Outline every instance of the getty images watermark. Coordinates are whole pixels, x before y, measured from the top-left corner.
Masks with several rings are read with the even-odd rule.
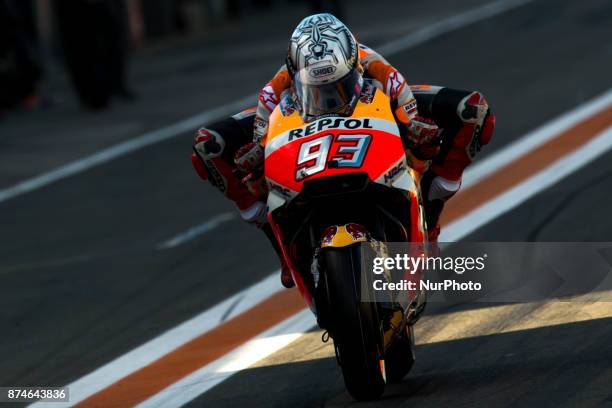
[[[572,302],[597,301],[612,301],[612,242],[486,242],[474,243],[470,242],[444,243],[437,247],[420,244],[386,242],[376,244],[366,243],[361,246],[361,300],[365,302],[387,302],[413,296],[418,292],[427,291],[429,302],[526,302],[550,300]]]
[[[395,281],[388,279],[390,273],[397,272],[413,276],[435,271],[453,272],[459,275],[472,271],[483,271],[486,267],[485,262],[488,257],[487,253],[476,257],[469,256],[465,257],[441,256],[427,256],[423,253],[417,256],[405,254],[397,254],[393,257],[374,257],[372,263],[372,272],[379,277],[373,281],[373,288],[377,291],[383,291],[387,290],[394,291],[400,290],[407,291],[425,290],[430,291],[450,290],[455,291],[482,291],[482,283],[477,281],[459,281],[455,279],[445,279],[441,281],[429,280],[425,276],[415,280],[406,278]]]

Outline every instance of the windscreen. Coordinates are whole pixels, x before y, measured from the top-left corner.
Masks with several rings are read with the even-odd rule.
[[[333,81],[326,83],[323,81],[311,79],[313,70],[304,69],[295,74],[294,84],[296,95],[304,118],[310,120],[315,119],[320,116],[335,113],[346,114],[351,112],[360,94],[363,81],[362,76],[357,69],[353,69],[346,75],[338,80]]]

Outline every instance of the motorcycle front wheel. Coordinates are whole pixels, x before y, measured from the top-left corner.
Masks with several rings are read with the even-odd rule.
[[[324,250],[322,256],[324,271],[324,276],[330,309],[332,326],[330,332],[334,340],[337,356],[342,369],[346,389],[353,398],[360,401],[378,399],[385,390],[385,367],[381,349],[382,339],[382,333],[376,303],[369,303],[361,302],[361,249],[359,244],[340,248],[328,248]]]

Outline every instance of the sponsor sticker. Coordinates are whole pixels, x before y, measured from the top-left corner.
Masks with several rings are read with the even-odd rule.
[[[384,176],[384,183],[387,183],[393,180],[400,172],[404,170],[404,163],[399,163],[399,164],[391,168]]]
[[[369,118],[362,119],[358,118],[324,118],[303,128],[294,129],[289,132],[288,140],[291,141],[297,138],[299,138],[312,135],[321,131],[331,129],[372,129],[373,127]]]
[[[333,65],[330,65],[326,66],[314,68],[309,71],[309,75],[315,78],[318,78],[333,75],[336,71],[336,67],[332,66]]]

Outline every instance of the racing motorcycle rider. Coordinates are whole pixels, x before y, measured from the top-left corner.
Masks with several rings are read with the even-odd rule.
[[[481,147],[491,141],[495,120],[482,93],[432,86],[408,86],[402,75],[381,56],[371,49],[357,42],[346,26],[331,14],[317,14],[303,19],[292,34],[286,63],[260,92],[257,108],[247,110],[198,130],[193,146],[192,162],[200,177],[209,181],[237,205],[243,219],[260,227],[266,233],[279,255],[280,252],[266,219],[267,210],[261,186],[262,176],[245,182],[243,175],[262,174],[263,152],[260,142],[266,136],[269,116],[279,103],[282,92],[293,87],[295,99],[309,110],[301,112],[305,118],[328,114],[349,114],[359,96],[363,76],[372,79],[375,86],[387,94],[392,102],[396,119],[405,137],[408,159],[412,164],[425,169],[421,182],[429,242],[436,242],[440,231],[439,218],[446,201],[459,190],[463,171],[471,162]],[[323,68],[321,72],[333,72],[331,80],[324,86],[309,86],[303,75],[314,66]],[[290,287],[294,284],[288,269],[283,263],[281,270],[281,281],[284,286]]]

